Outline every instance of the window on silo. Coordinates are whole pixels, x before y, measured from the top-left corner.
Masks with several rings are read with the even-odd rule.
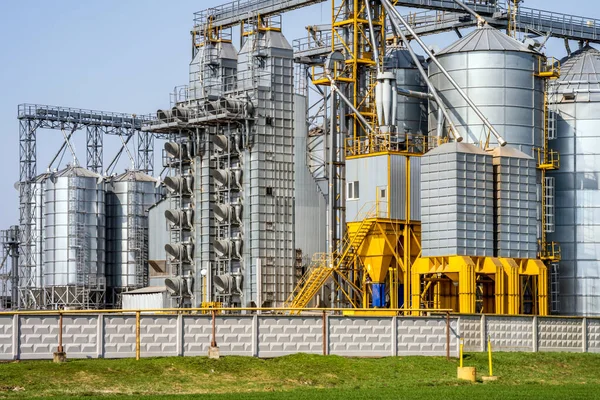
[[[352,182],[348,182],[347,185],[347,199],[350,200],[354,200],[359,199],[359,183],[358,181],[354,181]]]

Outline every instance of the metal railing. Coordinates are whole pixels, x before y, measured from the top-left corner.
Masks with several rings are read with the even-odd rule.
[[[431,149],[437,147],[447,139],[439,138],[438,137],[407,133],[396,134],[384,133],[369,134],[369,135],[357,139],[349,138],[346,139],[346,156],[354,156],[370,154],[382,152],[394,152],[412,154],[424,154]]]
[[[150,115],[142,115],[92,110],[66,107],[32,104],[20,104],[18,107],[18,119],[30,119],[34,120],[38,119],[49,120],[53,120],[61,122],[76,122],[82,125],[90,124],[123,127],[130,127],[139,130],[144,122],[152,121],[154,117]]]

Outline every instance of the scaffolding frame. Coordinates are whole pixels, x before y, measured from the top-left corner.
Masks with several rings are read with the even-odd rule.
[[[18,106],[19,134],[19,196],[20,210],[19,214],[21,253],[19,269],[19,308],[35,308],[41,306],[32,294],[35,283],[31,271],[37,266],[32,244],[38,240],[36,230],[36,212],[34,179],[37,175],[37,129],[60,130],[67,130],[73,133],[78,130],[86,129],[87,168],[101,174],[103,170],[103,135],[116,135],[128,138],[138,135],[138,154],[136,168],[149,174],[153,174],[153,158],[154,134],[142,131],[142,124],[151,121],[152,117],[132,114],[98,111],[85,109],[33,104],[22,104]],[[59,293],[50,297],[52,302],[55,298],[64,298],[66,294]]]

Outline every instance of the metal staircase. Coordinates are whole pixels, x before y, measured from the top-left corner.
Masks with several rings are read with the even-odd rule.
[[[360,225],[356,232],[351,235],[346,234],[343,247],[341,251],[335,252],[330,256],[326,254],[316,254],[309,268],[296,287],[289,299],[285,302],[284,307],[292,309],[291,314],[298,314],[301,310],[294,310],[305,308],[327,281],[335,273],[339,275],[343,280],[349,281],[344,272],[345,266],[352,265],[355,261],[358,255],[358,250],[373,227],[377,223],[375,219],[366,218],[362,220]]]

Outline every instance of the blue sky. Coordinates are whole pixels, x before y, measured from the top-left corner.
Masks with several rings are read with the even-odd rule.
[[[191,49],[189,32],[192,25],[193,13],[226,2],[219,0],[178,0],[169,2],[157,0],[77,0],[33,1],[2,0],[0,18],[0,61],[0,134],[3,142],[0,148],[0,190],[3,194],[0,209],[0,230],[18,222],[18,193],[13,187],[19,175],[17,105],[23,103],[35,103],[131,113],[148,114],[169,103],[169,94],[175,86],[185,84],[187,80]],[[326,3],[283,15],[284,32],[290,41],[305,36],[304,26],[330,22],[330,5]],[[38,172],[43,172],[63,139],[60,132],[39,130],[38,135]],[[600,18],[600,5],[584,0],[573,0],[563,12]],[[564,3],[557,0],[527,0],[524,6],[559,11]],[[117,138],[107,138],[105,142],[105,162],[109,162],[120,144]],[[451,33],[425,39],[429,43],[444,47],[457,37]],[[85,150],[84,131],[73,140],[81,163],[85,166]],[[548,47],[548,54],[560,58],[565,54],[561,40],[552,40]]]

